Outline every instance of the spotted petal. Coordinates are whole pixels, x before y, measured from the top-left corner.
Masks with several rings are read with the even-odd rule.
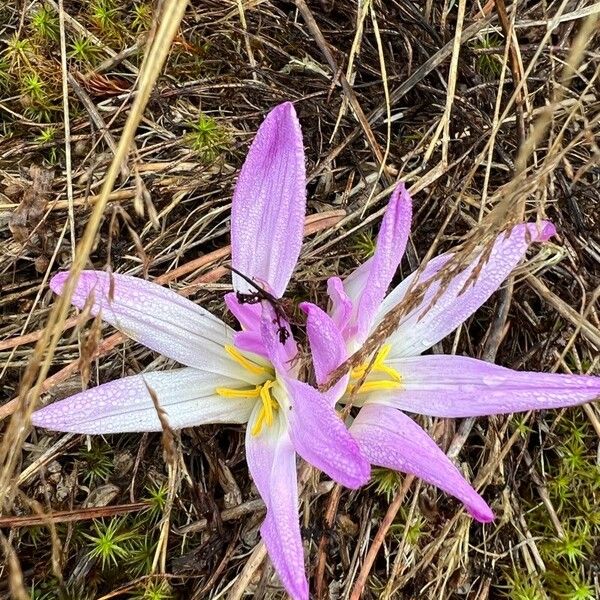
[[[233,332],[227,325],[207,311],[170,290],[139,278],[99,271],[83,271],[78,280],[71,302],[81,310],[89,299],[93,299],[92,310],[93,315],[100,313],[103,319],[133,339],[158,352],[184,365],[253,382],[252,377],[228,356],[223,347],[233,343]],[[60,272],[51,279],[50,286],[55,293],[61,294],[68,276],[68,272]]]
[[[305,211],[306,181],[302,136],[300,127],[293,105],[288,102],[275,107],[267,116],[257,132],[239,176],[232,202],[231,235],[233,267],[262,286],[267,287],[277,298],[282,296],[296,264],[302,243]],[[251,294],[255,289],[234,273],[233,280],[235,290]]]
[[[358,442],[363,453],[373,464],[414,475],[456,497],[463,502],[471,515],[481,522],[489,522],[495,517],[488,505],[464,478],[458,470],[427,433],[416,423],[406,415],[395,409],[375,403],[368,403],[362,409],[349,430]]]
[[[243,423],[247,421],[256,402],[256,398],[224,398],[215,393],[217,387],[236,388],[243,387],[243,382],[227,377],[190,368],[184,368],[168,371],[157,371],[123,378],[89,389],[65,399],[51,404],[33,413],[31,422],[36,426],[58,431],[92,434],[101,434],[127,432],[160,431],[162,427],[151,394],[155,394],[158,404],[165,413],[170,427],[177,429],[210,423]]]
[[[308,586],[304,565],[304,555],[299,524],[296,455],[286,429],[284,416],[279,415],[270,427],[264,427],[259,435],[255,436],[251,433],[261,405],[257,405],[255,412],[251,416],[246,436],[246,453],[249,469],[257,488],[267,507],[267,514],[261,529],[261,535],[274,566],[286,589],[294,600],[308,600]]]
[[[388,340],[392,345],[391,357],[401,357],[418,355],[442,339],[454,330],[480,307],[498,288],[524,256],[530,243],[537,241],[545,241],[555,234],[555,227],[550,222],[544,222],[539,226],[533,223],[517,225],[508,234],[501,234],[495,241],[488,259],[482,263],[480,253],[469,266],[451,280],[443,292],[438,296],[441,282],[435,281],[429,286],[421,303],[404,317],[398,328]],[[414,275],[406,280],[385,299],[376,318],[376,322],[380,321],[387,312],[401,301],[414,280]],[[419,282],[425,282],[449,260],[448,254],[435,259],[434,265],[429,265],[419,277]],[[473,283],[470,279],[477,268],[481,268]]]
[[[391,392],[374,392],[369,396],[371,400],[415,413],[444,417],[463,417],[488,415],[573,406],[600,398],[600,377],[581,375],[558,374],[516,371],[471,358],[447,355],[428,355],[391,360],[387,363],[399,372],[402,378],[402,389]]]

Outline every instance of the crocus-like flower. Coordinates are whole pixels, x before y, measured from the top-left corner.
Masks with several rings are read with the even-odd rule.
[[[100,313],[103,319],[137,341],[186,367],[131,376],[97,386],[34,412],[33,424],[53,430],[92,434],[162,430],[153,398],[153,394],[174,430],[209,423],[247,423],[246,446],[248,467],[268,510],[260,533],[285,587],[295,600],[309,598],[299,526],[296,453],[346,487],[357,488],[368,480],[370,466],[325,396],[296,379],[296,346],[287,324],[269,304],[244,303],[256,290],[243,278],[233,275],[234,292],[225,299],[243,328],[238,334],[212,314],[174,292],[147,281],[123,275],[84,270],[79,279],[71,302],[79,308],[91,301],[93,314]],[[295,265],[302,243],[305,203],[305,168],[301,130],[292,104],[285,103],[271,111],[259,129],[240,174],[232,203],[232,264],[235,269],[257,283],[278,299],[283,294]],[[51,279],[51,288],[60,295],[68,275],[61,272]]]
[[[402,411],[440,417],[460,417],[490,415],[528,410],[571,406],[591,401],[600,395],[600,377],[515,371],[471,358],[452,355],[420,355],[454,330],[480,307],[500,285],[524,256],[530,242],[543,242],[556,233],[550,222],[520,224],[495,239],[489,257],[478,252],[467,267],[442,288],[440,281],[433,278],[451,258],[452,253],[441,255],[429,262],[421,272],[410,275],[386,296],[386,292],[403,254],[409,235],[412,210],[410,197],[401,184],[393,194],[381,226],[374,255],[343,281],[332,277],[327,284],[332,304],[329,315],[310,303],[303,304],[307,317],[307,328],[318,384],[326,382],[329,374],[363,343],[390,310],[397,306],[415,284],[425,284],[426,290],[419,304],[405,314],[398,327],[368,363],[357,368],[333,388],[345,403],[352,393],[354,404],[362,407],[349,429],[372,464],[415,475],[460,499],[472,516],[483,523],[493,519],[492,511],[425,431]]]

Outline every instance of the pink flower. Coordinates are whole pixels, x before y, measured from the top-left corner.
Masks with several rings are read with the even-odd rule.
[[[530,242],[543,242],[556,233],[550,222],[520,224],[496,238],[488,259],[482,262],[480,253],[473,257],[468,267],[454,277],[440,294],[440,281],[432,279],[451,258],[452,253],[441,255],[429,262],[420,274],[412,273],[386,296],[387,290],[404,252],[409,235],[412,210],[411,197],[401,184],[393,194],[381,226],[374,255],[343,281],[335,277],[327,282],[332,305],[328,314],[309,302],[302,305],[308,316],[307,328],[318,384],[326,382],[330,373],[358,349],[390,310],[401,302],[412,284],[431,282],[418,306],[409,311],[377,354],[364,383],[355,393],[354,403],[362,407],[350,430],[371,463],[415,475],[460,499],[475,518],[483,522],[493,520],[492,511],[425,431],[403,411],[439,417],[467,417],[571,406],[591,401],[600,396],[600,377],[515,371],[471,358],[451,355],[420,355],[453,331],[480,307],[502,283],[524,256]],[[348,400],[347,390],[365,375],[366,363],[331,388],[341,402]]]
[[[240,322],[243,331],[237,333],[212,314],[174,292],[147,281],[128,276],[94,271],[82,272],[71,302],[80,309],[92,297],[92,312],[143,345],[186,366],[175,370],[151,372],[123,378],[85,391],[36,411],[31,418],[34,425],[54,430],[92,434],[162,430],[149,388],[154,392],[173,429],[212,423],[248,423],[246,438],[247,461],[252,476],[268,509],[260,532],[283,584],[295,600],[308,599],[308,589],[298,517],[296,453],[346,487],[357,488],[368,480],[370,467],[327,398],[296,378],[294,359],[298,350],[291,335],[282,341],[280,326],[289,331],[288,323],[277,323],[271,305],[239,303],[237,295],[256,291],[242,278],[233,275],[234,292],[226,297],[227,304]],[[239,176],[232,204],[232,266],[279,298],[285,290],[301,249],[305,207],[305,165],[301,131],[292,103],[285,103],[272,110],[261,125]],[[51,279],[51,288],[60,295],[68,275],[61,272]]]

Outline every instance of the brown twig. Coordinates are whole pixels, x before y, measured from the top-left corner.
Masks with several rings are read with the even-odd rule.
[[[12,528],[27,527],[43,525],[50,523],[64,523],[95,519],[134,512],[138,512],[149,507],[148,502],[137,502],[123,505],[99,507],[83,508],[65,511],[56,511],[52,513],[20,516],[8,516],[0,517],[0,527]]]

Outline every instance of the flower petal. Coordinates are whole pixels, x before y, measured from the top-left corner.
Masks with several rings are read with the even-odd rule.
[[[302,243],[306,197],[306,181],[302,133],[293,105],[287,102],[273,109],[267,116],[257,132],[239,176],[232,202],[231,235],[233,267],[262,286],[267,286],[276,297],[282,296],[296,264]],[[234,273],[233,280],[235,290],[244,293],[256,291],[245,281]]]
[[[259,332],[247,331],[242,331],[234,333],[234,341],[236,348],[248,352],[255,354],[258,357],[265,359],[270,365],[269,357],[264,346],[263,340]]]
[[[464,417],[489,415],[572,406],[591,401],[600,397],[600,377],[577,375],[516,371],[472,358],[449,355],[427,355],[386,361],[402,375],[402,389],[395,392],[379,392],[370,396],[378,402],[412,412],[443,417]]]
[[[349,433],[346,427],[333,408],[334,403],[329,396],[330,392],[323,394],[310,386],[293,378],[280,375],[278,379],[279,386],[273,391],[286,414],[289,425],[289,433],[296,451],[308,462],[324,472],[337,482],[351,489],[355,489],[363,485],[368,481],[370,474],[369,464],[362,455],[356,442]]]
[[[395,409],[370,402],[362,408],[349,430],[358,442],[363,453],[373,464],[403,472],[412,474],[456,497],[463,502],[471,515],[480,522],[490,522],[494,517],[492,511],[480,495],[476,492],[428,434],[416,423],[406,415]]]
[[[389,340],[392,345],[391,357],[413,356],[420,354],[453,331],[482,305],[498,288],[524,256],[530,243],[537,241],[545,241],[555,234],[555,227],[547,221],[538,226],[534,223],[516,225],[508,235],[502,233],[495,241],[487,261],[480,262],[481,254],[465,269],[451,280],[442,294],[437,297],[441,281],[434,281],[427,290],[421,303],[406,316]],[[379,322],[385,313],[402,300],[408,289],[408,285],[405,280],[398,289],[392,292],[383,304],[377,316]],[[448,254],[436,258],[433,265],[428,266],[419,278],[419,282],[425,282],[449,260]],[[474,282],[470,278],[478,267],[480,270]]]
[[[289,323],[283,316],[277,315],[273,307],[269,302],[263,301],[261,304],[262,311],[261,316],[260,333],[265,353],[275,368],[280,371],[287,373],[293,368],[293,360],[297,354],[297,345],[293,337]]]
[[[404,253],[409,236],[412,214],[412,202],[403,182],[395,188],[384,216],[378,236],[374,255],[353,272],[344,282],[344,290],[353,303],[353,312],[349,329],[343,333],[346,340],[352,340],[360,346],[369,335],[375,317]]]
[[[158,431],[162,429],[149,389],[153,391],[161,408],[165,411],[170,426],[175,429],[210,423],[243,423],[247,421],[256,402],[256,398],[224,398],[214,393],[217,387],[240,388],[240,381],[191,368],[183,368],[169,371],[157,371],[123,378],[89,389],[36,411],[32,415],[32,423],[36,426],[58,431],[94,434],[129,432]]]
[[[331,317],[314,304],[308,302],[300,303],[300,308],[307,314],[306,329],[309,342],[317,384],[321,385],[326,382],[330,373],[348,358],[348,354],[345,342],[339,330]]]
[[[346,293],[342,280],[338,277],[330,277],[327,283],[328,294],[331,301],[331,306],[329,313],[337,328],[342,332],[344,332],[352,316],[353,308],[353,303]]]
[[[89,297],[93,297],[92,314],[101,313],[103,319],[133,339],[158,352],[184,365],[249,381],[249,374],[230,358],[224,350],[225,345],[233,343],[233,330],[206,310],[166,288],[139,278],[117,274],[110,274],[100,271],[82,271],[72,297],[72,303],[81,310]],[[50,286],[55,293],[62,294],[69,272],[60,272],[51,279]]]
[[[259,403],[250,419],[246,435],[246,452],[248,467],[259,492],[267,507],[267,514],[261,529],[261,534],[273,564],[287,591],[296,600],[308,600],[308,585],[304,565],[304,555],[299,523],[296,457],[291,441],[286,431],[284,418],[280,415],[271,427],[264,427],[259,435],[253,437],[251,430],[260,410]]]
[[[235,292],[232,292],[225,294],[224,299],[228,308],[236,318],[240,324],[243,330],[258,331],[260,328],[261,310],[261,306],[260,302],[252,303],[246,303],[242,304],[238,300]]]

